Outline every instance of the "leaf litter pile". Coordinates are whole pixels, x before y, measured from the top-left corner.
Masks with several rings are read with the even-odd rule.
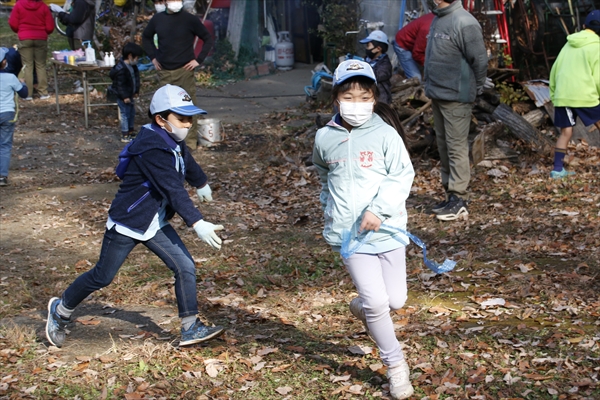
[[[161,262],[141,245],[133,251],[113,283],[86,300],[77,311],[62,350],[49,345],[43,336],[47,299],[60,293],[77,275],[95,265],[108,208],[119,182],[112,172],[120,147],[114,111],[97,111],[90,129],[82,129],[78,104],[66,104],[59,120],[52,113],[52,107],[24,107],[15,139],[10,186],[1,190],[2,267],[0,277],[0,398],[155,399],[356,399],[389,398],[385,369],[360,322],[351,316],[347,304],[357,294],[340,260],[323,241],[318,178],[309,161],[315,129],[312,116],[301,110],[266,115],[258,122],[227,126],[228,142],[195,151],[195,156],[209,176],[215,202],[199,206],[208,221],[225,225],[222,251],[211,251],[178,217],[172,221],[196,260],[200,314],[205,321],[227,327],[226,335],[202,345],[178,348],[179,327],[172,278]],[[441,197],[438,161],[414,158],[416,177],[408,203],[410,231],[425,241],[431,258],[441,262],[446,256],[459,262],[454,272],[436,276],[423,266],[419,248],[408,246],[409,298],[407,305],[392,316],[409,365],[416,399],[600,399],[600,338],[599,257],[600,195],[598,189],[600,151],[581,143],[570,147],[569,167],[578,173],[568,180],[549,180],[550,162],[521,147],[519,162],[487,161],[473,168],[469,219],[442,223],[427,212]]]

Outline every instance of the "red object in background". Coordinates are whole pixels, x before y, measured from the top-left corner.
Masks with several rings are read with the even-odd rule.
[[[211,8],[230,8],[231,0],[213,0],[212,5],[211,3]]]
[[[195,57],[198,57],[202,49],[204,42],[200,39],[198,37],[194,45],[194,53]],[[207,19],[203,22],[204,25],[208,30],[210,34],[213,38],[213,40],[215,39],[214,26],[213,22]],[[212,55],[214,51],[214,46],[209,53],[208,56]]]

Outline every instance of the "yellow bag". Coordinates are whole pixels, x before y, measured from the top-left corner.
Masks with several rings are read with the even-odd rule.
[[[127,0],[114,0],[114,5],[118,7],[123,7],[127,2]]]

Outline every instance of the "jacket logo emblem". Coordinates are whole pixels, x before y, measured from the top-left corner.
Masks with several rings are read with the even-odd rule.
[[[374,157],[372,151],[361,151],[360,154],[360,166],[365,168],[369,168],[373,166]]]

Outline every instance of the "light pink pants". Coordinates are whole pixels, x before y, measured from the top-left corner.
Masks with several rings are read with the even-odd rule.
[[[382,362],[388,366],[394,366],[405,358],[395,334],[392,320],[389,311],[400,309],[405,303],[407,299],[407,290],[405,252],[405,247],[401,247],[395,250],[379,254],[366,254],[356,253],[343,261],[353,281],[357,291],[363,302],[363,306],[369,330],[379,349]]]

